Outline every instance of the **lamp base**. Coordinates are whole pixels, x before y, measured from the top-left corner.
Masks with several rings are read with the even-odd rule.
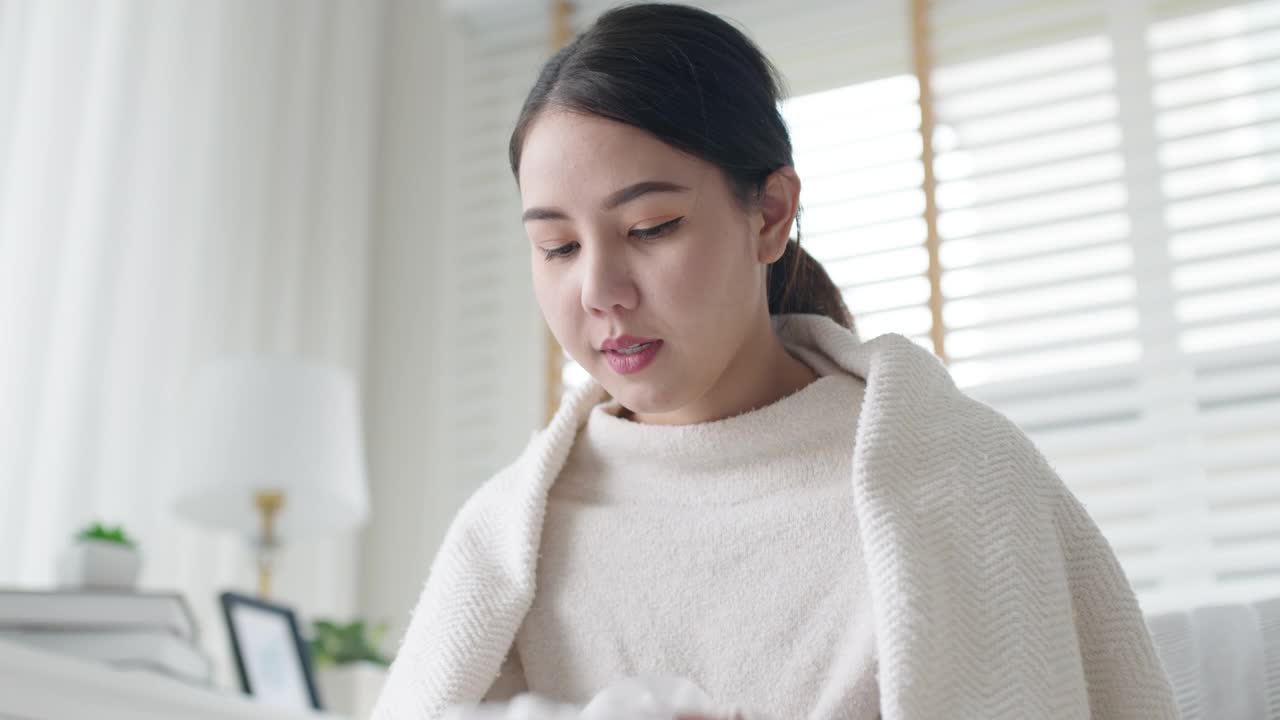
[[[285,496],[282,491],[260,491],[255,494],[254,503],[262,517],[262,535],[258,543],[257,551],[258,573],[258,596],[263,599],[268,599],[271,589],[272,573],[278,547],[278,542],[275,535],[275,517],[284,505]]]

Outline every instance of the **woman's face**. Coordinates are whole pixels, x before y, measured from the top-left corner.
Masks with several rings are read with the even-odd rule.
[[[533,287],[544,316],[560,345],[625,407],[639,414],[670,414],[704,398],[758,337],[761,322],[768,328],[764,265],[778,257],[783,246],[771,247],[764,213],[747,211],[735,200],[722,173],[712,164],[680,152],[638,128],[590,115],[549,109],[533,122],[525,137],[518,177],[530,245]],[[610,348],[608,342],[623,336],[656,341],[630,356]]]

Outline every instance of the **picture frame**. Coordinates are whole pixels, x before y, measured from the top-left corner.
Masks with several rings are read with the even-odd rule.
[[[318,693],[308,645],[301,635],[293,608],[247,595],[228,591],[219,596],[242,691],[267,705],[293,710],[320,711],[324,709]]]

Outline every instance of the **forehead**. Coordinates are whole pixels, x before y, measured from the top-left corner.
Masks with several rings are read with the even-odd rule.
[[[532,123],[525,137],[519,169],[520,190],[525,206],[565,202],[565,194],[571,194],[575,198],[601,198],[618,188],[643,180],[667,180],[694,187],[700,184],[711,165],[672,147],[639,128],[597,116],[560,110],[546,111]]]

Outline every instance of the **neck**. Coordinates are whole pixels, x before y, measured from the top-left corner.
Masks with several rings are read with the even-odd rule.
[[[767,314],[762,325],[743,344],[743,348],[708,392],[695,401],[675,411],[658,414],[638,414],[626,409],[619,417],[642,423],[672,425],[692,424],[720,420],[767,406],[799,390],[815,380],[817,376],[814,371],[787,351],[773,329]]]

